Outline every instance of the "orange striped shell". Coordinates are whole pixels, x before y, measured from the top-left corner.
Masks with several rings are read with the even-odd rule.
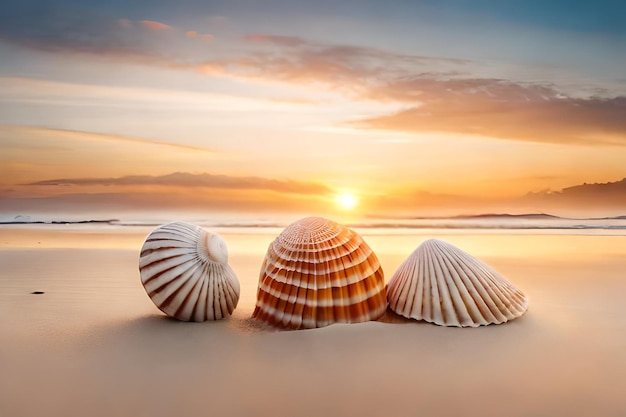
[[[292,329],[300,329],[324,327],[333,323],[354,323],[376,320],[384,314],[387,306],[383,271],[377,258],[371,249],[357,233],[344,226],[323,218],[308,217],[291,224],[270,244],[260,272],[256,306],[252,316],[274,326]]]

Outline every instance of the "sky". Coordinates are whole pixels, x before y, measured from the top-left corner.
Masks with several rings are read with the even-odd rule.
[[[8,213],[194,209],[221,212],[302,212],[365,215],[424,215],[481,213],[486,211],[626,214],[626,189],[620,186],[626,172],[626,3],[619,1],[453,0],[369,1],[112,1],[41,1],[0,2],[0,212]],[[616,183],[614,187],[583,188],[573,199],[567,189],[586,183]]]

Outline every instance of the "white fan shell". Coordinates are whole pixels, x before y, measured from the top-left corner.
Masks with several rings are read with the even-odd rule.
[[[422,320],[443,326],[470,327],[507,322],[524,314],[528,306],[528,299],[523,293],[493,269],[474,257],[446,242],[432,239],[424,242],[402,263],[389,282],[387,294],[391,310],[407,318]]]

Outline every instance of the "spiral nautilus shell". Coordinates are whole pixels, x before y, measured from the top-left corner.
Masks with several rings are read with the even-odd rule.
[[[521,316],[527,310],[528,302],[526,296],[492,268],[449,243],[433,239],[424,242],[402,263],[389,282],[387,294],[391,310],[405,317],[425,321],[444,326],[467,327],[477,327],[483,325],[503,323]]]
[[[216,320],[229,316],[236,307],[240,293],[240,285],[234,272],[228,264],[228,252],[225,242],[219,235],[208,232],[199,226],[182,222],[173,222],[157,228],[148,235],[141,250],[139,265],[142,284],[155,305],[167,315],[182,321],[197,321]]]
[[[384,277],[379,261],[371,249],[357,233],[342,225],[319,217],[307,217],[290,225],[270,244],[260,272],[256,306],[252,316],[274,326],[291,329],[301,329],[322,327],[335,323],[355,323],[378,319],[386,312],[386,301]]]

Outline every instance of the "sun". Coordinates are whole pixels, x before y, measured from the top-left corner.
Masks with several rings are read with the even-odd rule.
[[[338,205],[339,206],[343,209],[347,210],[351,210],[356,207],[358,203],[358,199],[352,194],[346,193],[341,194],[337,195],[335,200]]]

